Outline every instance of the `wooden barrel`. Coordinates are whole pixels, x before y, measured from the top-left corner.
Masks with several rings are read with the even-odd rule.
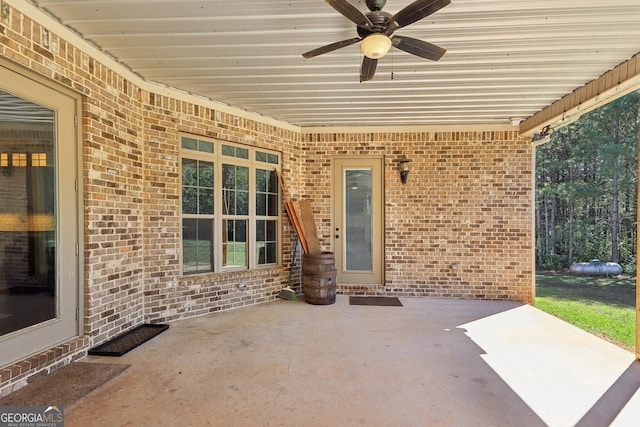
[[[323,252],[319,254],[303,254],[302,273],[302,280],[305,302],[316,305],[327,305],[335,303],[337,284],[336,278],[337,274],[335,267],[335,260],[333,252]]]

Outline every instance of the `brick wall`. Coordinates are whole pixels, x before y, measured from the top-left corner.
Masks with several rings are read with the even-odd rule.
[[[85,274],[85,331],[98,343],[143,322],[144,284],[142,264],[143,256],[142,232],[144,207],[143,155],[142,150],[141,102],[137,95],[139,91],[129,82],[109,70],[103,65],[81,55],[82,70],[69,78],[84,88],[85,100],[83,104],[83,167]]]
[[[156,91],[87,54],[91,49],[77,47],[78,41],[63,38],[9,6],[10,14],[0,22],[0,56],[83,95],[82,115],[84,232],[83,281],[85,335],[51,354],[47,352],[0,371],[0,396],[59,365],[82,356],[87,349],[143,322],[163,322],[272,300],[288,280],[294,242],[293,230],[283,213],[281,266],[242,272],[180,277],[180,202],[179,147],[181,131],[282,152],[283,170],[294,198],[312,198],[323,246],[331,247],[331,158],[335,155],[377,155],[385,158],[385,286],[372,289],[342,286],[341,293],[378,292],[407,296],[504,299],[531,301],[533,274],[531,267],[531,153],[528,143],[510,132],[367,133],[311,134],[249,118],[243,113],[233,114],[211,102],[179,96],[161,88]],[[400,185],[396,161],[404,155],[412,159],[408,184]],[[237,288],[241,281],[249,286],[244,292]],[[41,43],[45,32],[48,45]]]
[[[495,299],[533,302],[532,234],[532,153],[529,142],[518,138],[517,132],[464,132],[308,134],[304,136],[305,165],[303,197],[316,201],[314,206],[323,248],[332,248],[331,156],[359,155],[384,156],[385,162],[385,284],[381,287],[338,285],[339,292],[347,294],[389,294],[405,296],[478,299]],[[404,156],[411,159],[407,185],[399,183],[398,160]]]
[[[290,126],[278,127],[203,106],[203,101],[189,102],[145,90],[72,43],[9,6],[9,12],[0,22],[0,56],[83,96],[82,113],[82,188],[84,211],[84,251],[83,255],[84,337],[0,370],[0,395],[6,394],[55,367],[82,356],[87,349],[141,323],[166,321],[273,300],[287,279],[293,239],[292,229],[283,216],[283,265],[252,271],[217,274],[184,278],[179,275],[180,216],[179,133],[184,132],[282,151],[283,172],[291,177],[300,175],[299,132],[291,132]],[[248,284],[247,290],[241,291],[237,285],[241,282]]]
[[[145,314],[146,321],[166,321],[264,302],[274,299],[288,278],[288,267],[291,259],[292,229],[284,216],[282,267],[262,268],[250,271],[180,277],[180,211],[181,178],[179,172],[179,154],[181,133],[198,135],[280,151],[285,173],[290,176],[300,170],[296,164],[300,133],[264,124],[205,107],[148,92],[148,102],[143,112],[144,134],[145,182],[144,200],[145,212],[143,236],[144,240]],[[238,289],[241,282],[247,285],[247,290]]]

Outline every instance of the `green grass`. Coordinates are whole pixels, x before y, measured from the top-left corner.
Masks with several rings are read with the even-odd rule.
[[[583,276],[577,276],[569,274],[550,272],[536,273],[536,307],[560,318],[585,330],[619,345],[624,348],[633,351],[635,347],[636,324],[635,303],[636,287],[635,278],[614,278]]]

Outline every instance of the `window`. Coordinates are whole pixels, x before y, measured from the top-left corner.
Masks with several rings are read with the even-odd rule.
[[[223,240],[222,244],[223,254],[223,266],[248,267],[248,262],[247,252],[248,248],[248,238],[247,227],[249,219],[249,167],[226,164],[222,164],[223,186]]]
[[[47,154],[45,153],[32,153],[32,166],[37,167],[46,167],[47,165]]]
[[[26,167],[27,165],[27,154],[25,153],[13,153],[12,156],[12,165],[15,166],[22,167]]]
[[[279,209],[279,190],[275,168],[279,166],[279,154],[237,145],[184,136],[182,140],[182,264],[183,274],[207,273],[232,269],[245,269],[278,263]]]
[[[213,238],[212,222],[214,217],[214,167],[213,162],[208,162],[203,160],[182,158],[182,203],[183,225],[183,269],[184,273],[204,271],[213,271],[213,252],[212,248]]]
[[[277,237],[278,223],[277,219],[279,208],[279,197],[277,177],[275,172],[261,169],[256,169],[256,255],[258,264],[276,263],[277,245]]]

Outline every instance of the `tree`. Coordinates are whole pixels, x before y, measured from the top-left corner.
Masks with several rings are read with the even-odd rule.
[[[634,92],[608,104],[586,115],[571,125],[557,131],[550,142],[536,149],[536,259],[539,267],[554,268],[570,265],[574,260],[586,260],[594,258],[629,264],[635,271],[635,253],[637,198],[638,124],[638,105],[640,101],[640,92]]]

